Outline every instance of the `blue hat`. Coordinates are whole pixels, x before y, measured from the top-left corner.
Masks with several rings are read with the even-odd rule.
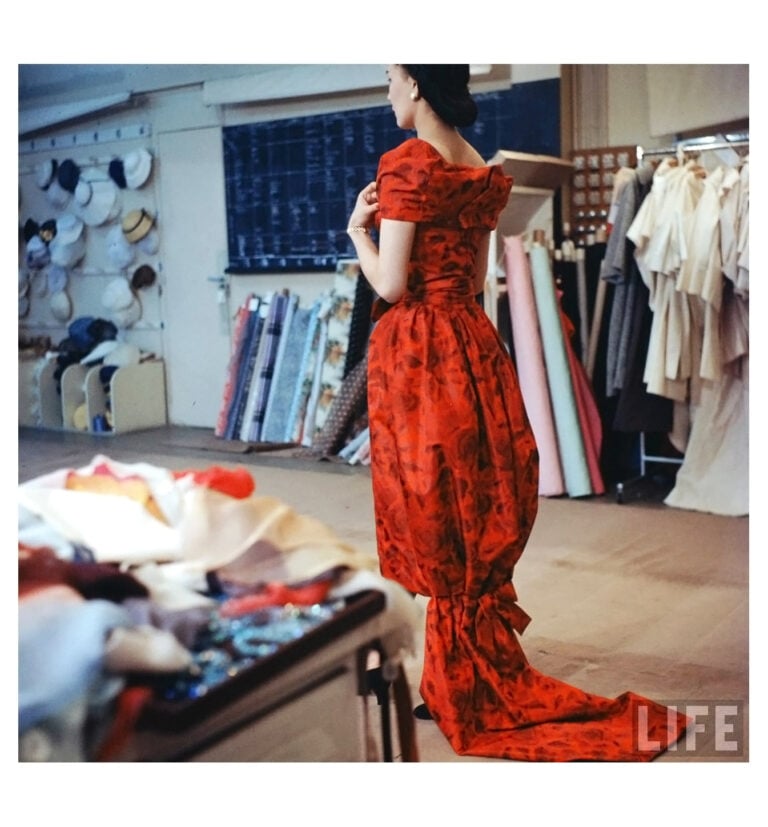
[[[119,188],[123,189],[127,189],[127,183],[125,175],[124,164],[120,158],[115,158],[110,163],[108,169],[109,175]]]
[[[58,170],[57,177],[59,185],[65,190],[70,193],[74,193],[80,176],[80,168],[72,159],[67,159],[63,161]]]

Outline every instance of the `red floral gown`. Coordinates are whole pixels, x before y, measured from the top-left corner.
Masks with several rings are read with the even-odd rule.
[[[534,524],[538,501],[538,455],[521,397],[513,362],[490,320],[471,293],[478,243],[506,205],[512,182],[497,165],[477,169],[448,163],[429,143],[413,137],[382,157],[378,173],[379,217],[417,223],[404,298],[378,312],[369,345],[369,412],[378,553],[382,573],[412,592],[429,596],[421,693],[435,721],[458,754],[536,761],[596,760],[649,761],[682,735],[687,720],[668,708],[629,692],[613,700],[587,693],[531,668],[518,640],[530,619],[518,605],[511,577]]]

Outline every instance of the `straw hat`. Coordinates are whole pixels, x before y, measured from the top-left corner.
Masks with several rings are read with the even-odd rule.
[[[144,238],[149,233],[153,226],[155,219],[146,209],[143,208],[130,211],[123,219],[122,224],[123,233],[128,242],[133,243],[137,242]]]

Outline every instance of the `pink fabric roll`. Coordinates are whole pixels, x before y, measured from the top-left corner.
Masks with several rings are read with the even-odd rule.
[[[602,423],[590,381],[585,368],[576,355],[572,345],[572,340],[575,333],[575,327],[562,308],[562,291],[557,291],[561,320],[575,398],[577,413],[583,438],[585,453],[593,494],[600,495],[605,494],[605,487],[600,466],[600,457],[602,445]]]
[[[539,452],[539,494],[543,496],[559,496],[565,493],[565,489],[552,410],[529,262],[520,236],[504,237],[504,249],[506,276],[514,350],[520,388]]]

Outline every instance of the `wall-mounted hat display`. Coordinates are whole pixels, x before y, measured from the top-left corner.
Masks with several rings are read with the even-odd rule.
[[[129,152],[123,157],[123,166],[126,183],[128,188],[133,189],[137,189],[144,185],[148,179],[152,168],[152,157],[148,150],[143,147]]]
[[[107,254],[110,260],[115,267],[120,270],[127,268],[134,261],[136,254],[134,246],[125,238],[121,226],[114,226],[109,232],[107,236]]]
[[[33,322],[71,325],[81,298],[90,302],[102,291],[103,323],[110,326],[114,338],[120,331],[133,326],[142,318],[145,302],[153,303],[157,297],[150,288],[158,282],[154,261],[159,252],[158,216],[151,195],[143,208],[130,191],[150,188],[156,161],[151,147],[115,145],[111,158],[85,157],[72,140],[72,149],[51,149],[42,155],[57,153],[59,157],[33,161],[25,181],[19,183],[19,272],[19,318],[27,317],[20,325],[27,327]],[[105,280],[80,278],[87,275],[111,276]],[[31,208],[23,212],[27,194]]]
[[[128,242],[135,243],[141,240],[149,233],[153,226],[155,219],[146,209],[142,208],[130,211],[123,219],[122,224],[123,234]]]

